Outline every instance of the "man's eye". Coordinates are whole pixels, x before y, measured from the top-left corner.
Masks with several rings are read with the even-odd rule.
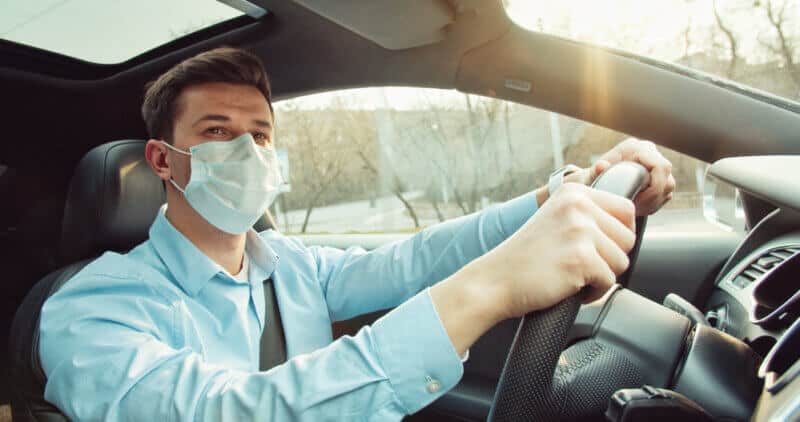
[[[218,136],[222,136],[227,134],[225,133],[227,133],[225,129],[221,127],[213,127],[206,130],[206,133],[211,135]]]
[[[252,134],[252,135],[257,144],[263,146],[267,145],[271,143],[269,138],[265,133],[261,132],[256,132]]]

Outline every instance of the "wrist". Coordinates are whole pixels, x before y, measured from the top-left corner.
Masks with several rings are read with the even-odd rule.
[[[549,197],[549,194],[547,186],[542,186],[535,191],[536,195],[537,202],[538,208],[542,208],[541,207]]]
[[[565,183],[578,183],[588,185],[591,183],[591,168],[582,168],[572,165],[567,165],[553,172],[550,177],[547,184],[536,190],[537,203],[541,207],[547,199],[554,194],[561,185]]]
[[[508,313],[508,295],[506,291],[506,283],[484,272],[485,266],[480,258],[465,266],[457,274],[457,283],[461,286],[464,299],[478,316],[490,327],[510,317]]]
[[[498,280],[492,280],[482,275],[481,269],[469,264],[450,277],[430,288],[430,295],[444,327],[457,353],[462,356],[477,339],[492,327],[505,318],[504,314],[505,310]]]
[[[572,164],[568,164],[554,171],[549,177],[547,184],[548,196],[553,196],[560,186],[564,183],[564,179],[571,174],[581,170],[580,167],[576,166]]]

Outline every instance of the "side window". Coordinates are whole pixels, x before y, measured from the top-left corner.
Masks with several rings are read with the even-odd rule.
[[[412,232],[447,219],[468,214],[528,192],[544,184],[552,170],[568,162],[584,166],[628,136],[584,122],[531,107],[500,100],[444,90],[420,88],[365,88],[310,95],[276,103],[276,143],[289,185],[272,208],[279,227],[284,233],[395,233]],[[664,153],[673,163],[678,185],[676,197],[666,208],[701,217],[697,184],[706,164],[664,148]]]

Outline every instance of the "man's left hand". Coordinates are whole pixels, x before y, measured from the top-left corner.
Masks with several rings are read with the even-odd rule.
[[[592,166],[566,176],[563,182],[575,182],[590,185],[598,175],[613,164],[623,161],[633,161],[642,164],[649,172],[649,183],[644,190],[639,193],[634,202],[636,206],[636,215],[641,216],[653,214],[672,198],[676,186],[676,182],[672,174],[672,164],[658,150],[653,142],[629,138],[602,155]]]

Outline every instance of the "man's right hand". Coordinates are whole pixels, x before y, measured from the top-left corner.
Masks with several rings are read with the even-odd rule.
[[[635,210],[632,201],[613,194],[595,190],[580,184],[566,183],[519,230],[491,251],[470,263],[446,280],[432,287],[431,294],[440,317],[457,352],[462,354],[481,335],[499,321],[549,307],[589,286],[590,290],[585,300],[593,300],[599,297],[616,281],[616,277],[627,269],[629,262],[627,255],[635,243]]]

